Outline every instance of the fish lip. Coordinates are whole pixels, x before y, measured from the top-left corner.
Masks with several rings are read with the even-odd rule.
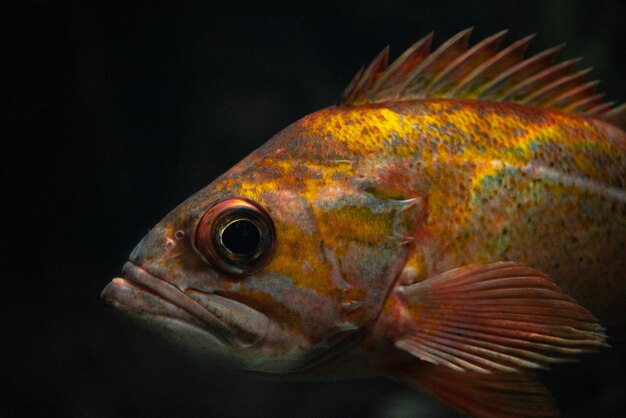
[[[121,280],[136,290],[149,293],[185,312],[191,317],[177,317],[175,318],[200,327],[225,343],[232,343],[236,338],[235,332],[215,315],[174,285],[152,274],[142,267],[129,261],[124,264],[122,271],[123,277],[114,279],[102,292],[101,296],[105,303],[113,305],[120,305],[132,311],[137,311],[137,307],[131,307],[124,303],[116,300],[115,295],[115,289],[109,288],[121,285],[115,280]],[[151,314],[159,315],[152,312]]]

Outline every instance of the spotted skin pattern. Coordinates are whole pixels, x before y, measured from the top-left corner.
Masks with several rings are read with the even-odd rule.
[[[626,132],[609,122],[589,116],[505,102],[457,98],[417,98],[369,103],[362,100],[361,88],[359,105],[336,105],[311,114],[289,126],[212,183],[182,203],[153,228],[132,253],[126,278],[117,278],[102,292],[105,300],[186,347],[233,363],[242,370],[288,378],[337,378],[392,374],[419,388],[421,378],[429,393],[471,414],[523,416],[536,400],[536,413],[554,416],[558,413],[544,388],[521,367],[538,367],[605,346],[603,327],[623,323],[626,317]],[[530,301],[541,317],[529,327],[545,332],[546,346],[536,345],[536,332],[522,333],[513,348],[486,323],[487,346],[514,351],[519,344],[536,349],[542,356],[552,350],[567,357],[527,366],[526,358],[511,360],[518,375],[479,376],[470,370],[463,374],[436,364],[441,360],[415,342],[434,331],[441,332],[450,324],[436,322],[455,310],[455,305],[428,306],[427,295],[446,295],[421,284],[468,264],[479,278],[507,268],[517,271],[514,293],[536,285],[569,310],[561,314],[537,299]],[[218,203],[235,198],[245,198],[266,209],[275,227],[275,252],[261,269],[242,276],[218,270],[195,246],[196,232],[203,215]],[[475,398],[467,399],[445,385],[457,379],[459,386],[478,391]],[[459,286],[453,276],[464,271],[449,274],[435,283]],[[473,290],[490,285],[471,276],[464,283],[478,283]],[[494,395],[505,409],[489,409]],[[534,400],[518,396],[523,386]]]
[[[515,260],[534,266],[547,273],[556,283],[607,322],[619,320],[626,314],[624,272],[626,260],[626,137],[622,131],[607,123],[553,111],[542,111],[518,105],[467,100],[416,100],[416,101],[348,109],[330,108],[307,117],[296,126],[300,153],[309,158],[351,160],[375,177],[391,172],[400,177],[408,199],[414,193],[427,199],[427,220],[420,230],[409,260],[417,269],[416,280],[421,280],[453,267],[470,263]],[[326,145],[320,151],[318,142]]]

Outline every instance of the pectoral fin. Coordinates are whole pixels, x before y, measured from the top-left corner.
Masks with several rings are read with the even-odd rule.
[[[519,372],[525,369],[545,369],[552,363],[575,361],[578,355],[606,346],[604,330],[592,314],[563,292],[541,272],[521,264],[509,262],[502,262],[484,265],[470,265],[449,271],[419,283],[399,288],[400,299],[406,303],[403,324],[395,341],[395,346],[421,359],[437,365],[443,365],[458,372],[501,373]]]
[[[403,366],[392,374],[410,386],[428,393],[432,396],[471,416],[483,418],[494,417],[558,417],[559,413],[548,391],[537,379],[533,373],[499,373],[487,374],[475,372],[458,372],[446,367],[441,367],[421,362]]]

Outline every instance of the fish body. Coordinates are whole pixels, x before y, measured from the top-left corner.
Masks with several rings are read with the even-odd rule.
[[[152,229],[131,254],[122,277],[114,279],[103,291],[104,300],[185,347],[232,363],[240,369],[280,378],[317,379],[393,375],[470,415],[553,416],[558,413],[545,389],[531,372],[606,346],[604,327],[626,320],[626,190],[626,133],[618,126],[623,110],[599,103],[570,67],[518,56],[528,38],[499,51],[500,32],[469,49],[465,30],[428,55],[429,36],[415,44],[388,68],[384,51],[345,91],[338,105],[313,113],[292,124],[212,183],[177,207]]]
[[[405,198],[423,198],[424,214],[408,259],[415,270],[414,281],[421,281],[455,267],[470,264],[509,260],[531,265],[544,272],[567,293],[574,297],[608,325],[626,318],[624,275],[626,259],[626,192],[623,187],[626,176],[626,138],[623,131],[602,121],[511,104],[466,100],[436,99],[400,102],[346,109],[329,108],[305,118],[276,140],[279,149],[282,141],[298,144],[289,154],[296,166],[306,159],[349,161],[353,171],[347,176],[369,175],[374,183],[393,188]],[[318,142],[323,142],[324,150],[316,150]]]

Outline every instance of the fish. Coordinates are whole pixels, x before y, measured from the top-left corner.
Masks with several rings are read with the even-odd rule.
[[[390,376],[470,416],[491,417],[559,416],[559,409],[535,372],[609,347],[606,330],[626,320],[626,106],[604,101],[585,70],[575,70],[577,60],[556,61],[560,46],[526,57],[531,35],[501,48],[505,30],[471,45],[467,28],[431,51],[432,31],[389,64],[389,46],[357,74],[333,106],[314,112],[290,125],[200,191],[188,198],[156,224],[132,251],[120,274],[101,291],[104,302],[184,349],[258,376],[289,380],[327,380]]]

